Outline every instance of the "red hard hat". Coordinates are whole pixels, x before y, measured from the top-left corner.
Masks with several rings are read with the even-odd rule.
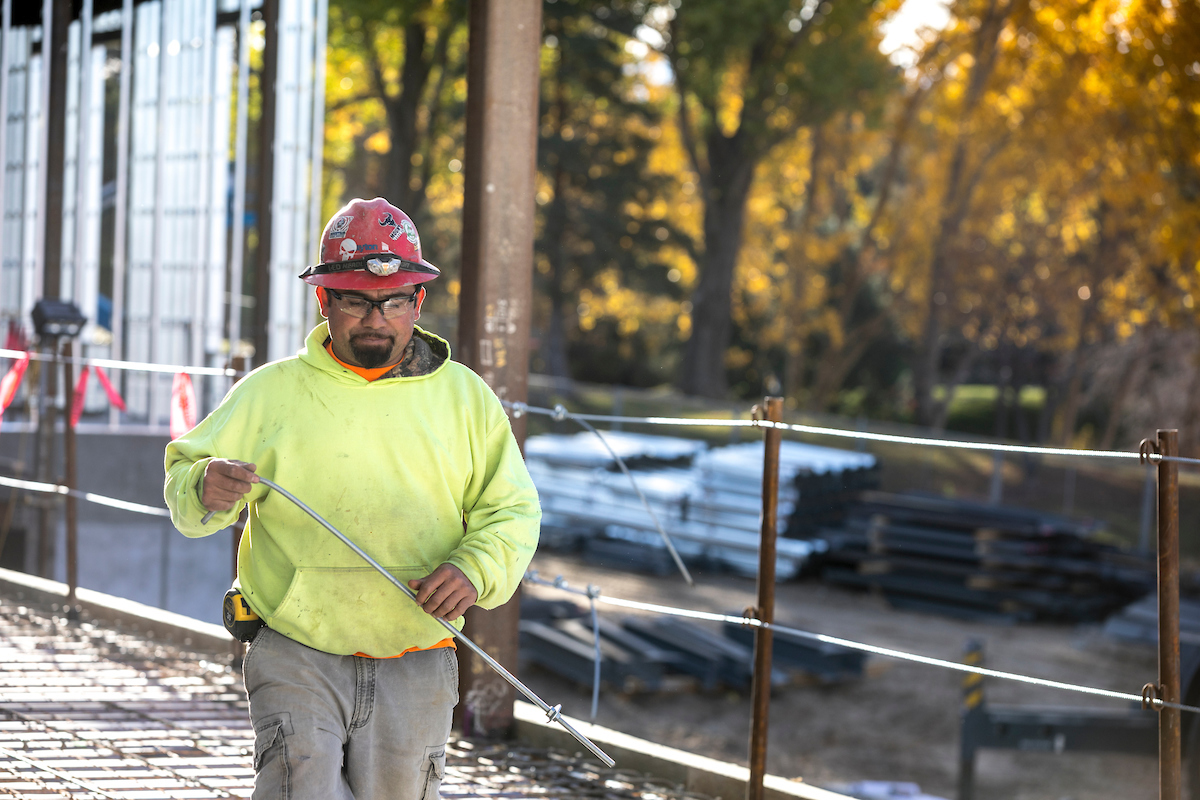
[[[300,277],[309,284],[337,289],[385,289],[417,284],[436,278],[441,274],[439,269],[422,258],[418,231],[409,216],[382,198],[378,197],[371,200],[355,199],[350,201],[329,220],[321,237],[319,263],[306,269]]]

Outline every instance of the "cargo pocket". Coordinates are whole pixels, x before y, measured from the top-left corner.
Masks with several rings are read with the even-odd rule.
[[[421,770],[425,779],[421,800],[438,800],[440,785],[445,775],[445,745],[425,748],[425,760]]]
[[[261,721],[256,726],[253,767],[256,775],[256,787],[279,787],[278,797],[288,800],[291,796],[290,768],[288,764],[287,737],[293,733],[289,713],[283,713],[272,715]]]

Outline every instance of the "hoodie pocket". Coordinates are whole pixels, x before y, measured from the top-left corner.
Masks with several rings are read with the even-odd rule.
[[[303,567],[297,569],[283,601],[267,621],[268,626],[290,638],[327,653],[346,655],[360,652],[380,657],[395,655],[410,647],[427,647],[447,637],[445,629],[399,589],[371,566],[346,568],[324,567]],[[406,585],[408,580],[423,577],[433,571],[425,566],[386,566],[389,573]]]

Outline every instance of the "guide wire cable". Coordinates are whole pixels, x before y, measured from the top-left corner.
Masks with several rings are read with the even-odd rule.
[[[602,434],[586,420],[575,417],[575,421],[582,427],[596,436],[615,461],[622,472],[629,480],[633,488],[654,524],[660,536],[679,571],[689,586],[695,586],[695,582],[676,549],[670,537],[665,530],[634,477],[623,460],[616,452]],[[560,405],[554,409],[555,419],[560,412],[566,416],[566,410]]]
[[[761,428],[772,427],[793,432],[858,440],[988,452],[1120,460],[1137,460],[1141,458],[1139,453],[1128,451],[1096,450],[1019,445],[877,433],[795,423],[774,422],[767,420],[746,420],[590,414],[571,412],[559,406],[554,409],[534,406],[524,402],[501,401],[516,417],[528,413],[571,419],[580,422],[600,422],[698,427]],[[180,372],[201,376],[240,377],[246,373],[231,368],[170,365],[76,356],[69,358],[58,356],[60,362],[105,367],[110,369],[174,374]],[[17,359],[27,357],[34,361],[55,361],[55,356],[38,352],[0,348],[0,358]],[[1145,461],[1152,464],[1167,462],[1200,467],[1200,458],[1162,455],[1150,452]]]
[[[1132,451],[1096,450],[1047,447],[876,433],[871,432],[766,420],[748,420],[649,416],[639,417],[575,413],[559,405],[554,409],[535,406],[520,402],[504,401],[504,405],[517,417],[527,413],[579,421],[694,427],[755,428],[774,428],[785,431],[858,440],[953,449],[1020,454],[1131,461],[1140,461],[1143,457],[1141,453]],[[1157,464],[1165,461],[1200,467],[1200,459],[1149,453],[1144,457],[1148,463]]]
[[[93,493],[70,488],[64,485],[21,480],[0,475],[0,486],[4,486],[34,492],[72,496],[93,503],[136,513],[169,518],[171,515],[169,509],[120,500]]]
[[[772,427],[793,432],[850,439],[943,448],[1019,454],[1121,460],[1138,460],[1143,457],[1137,452],[1045,447],[888,434],[765,420],[728,420],[709,418],[607,415],[570,412],[560,405],[553,409],[535,406],[523,402],[501,401],[516,417],[529,413],[582,422],[600,422],[697,427],[758,428]],[[170,365],[76,356],[69,358],[58,356],[57,361],[122,370],[175,374],[181,372],[199,376],[239,377],[247,373],[230,368]],[[54,361],[57,357],[38,352],[0,348],[0,358],[16,359],[28,357],[33,361]],[[1166,462],[1200,467],[1200,458],[1171,456],[1149,453],[1145,458],[1146,463],[1156,464]]]
[[[23,351],[0,348],[0,358],[18,359],[27,357],[32,361],[68,363],[79,365],[95,366],[119,370],[175,374],[181,372],[201,376],[237,377],[245,373],[230,368],[171,365],[78,356],[69,357],[50,355],[36,351]]]
[[[609,767],[615,766],[615,761],[589,739],[573,727],[561,714],[561,705],[550,706],[485,651],[449,622],[439,617],[434,617],[436,621],[483,660],[512,686],[546,713],[549,721],[558,723],[574,738]],[[260,476],[259,482],[283,496],[306,513],[345,544],[384,577],[412,600],[417,603],[417,596],[405,583],[394,576],[345,535],[295,496],[274,482]]]
[[[937,667],[954,671],[1095,696],[1151,704],[1155,710],[1169,708],[1200,714],[1200,707],[1165,701],[1156,697],[1149,700],[1143,695],[1096,688],[985,668],[855,641],[766,622],[753,618],[685,609],[607,596],[596,592],[594,601],[619,607],[677,617],[709,621],[733,623],[770,630],[774,633],[799,639],[834,645],[875,655]],[[590,592],[570,587],[561,576],[554,581],[547,581],[531,570],[526,573],[523,580],[577,595],[591,596]]]

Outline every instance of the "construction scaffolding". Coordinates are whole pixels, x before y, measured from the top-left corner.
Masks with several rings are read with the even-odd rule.
[[[66,122],[61,136],[53,135],[50,69],[46,60],[47,23],[64,4],[46,0],[38,16],[5,0],[0,43],[0,212],[0,325],[27,334],[32,306],[56,284],[62,299],[74,302],[89,320],[79,342],[84,356],[213,367],[226,365],[232,356],[252,354],[244,331],[261,326],[268,331],[267,350],[252,355],[257,364],[296,352],[316,313],[297,276],[313,254],[318,233],[324,108],[324,47],[328,0],[145,0],[86,0],[67,29]],[[129,422],[157,426],[168,420],[170,379],[153,373],[128,374],[122,387]],[[249,74],[271,58],[277,80],[256,90],[264,113],[251,119]],[[46,192],[56,147],[62,154],[62,214],[54,216]],[[254,308],[255,266],[269,273],[270,298]],[[263,182],[257,152],[271,151],[272,180]],[[103,392],[93,386],[86,410],[106,408]],[[226,387],[210,380],[205,405],[219,399]],[[252,149],[250,137],[267,127],[274,137]],[[45,244],[56,236],[61,242],[61,259]],[[270,225],[262,227],[262,211],[269,208]],[[270,242],[257,243],[267,227]]]

